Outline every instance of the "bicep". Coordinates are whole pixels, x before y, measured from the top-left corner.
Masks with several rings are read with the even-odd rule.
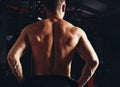
[[[25,32],[22,31],[20,35],[10,50],[8,54],[8,56],[11,56],[15,58],[20,58],[21,57],[23,53],[26,48],[26,43],[27,45],[26,40],[26,36]]]
[[[97,56],[95,51],[93,47],[87,37],[85,33],[84,31],[79,41],[77,48],[78,53],[80,54],[81,58],[83,58],[83,60],[85,60],[87,62],[96,61],[97,60]]]

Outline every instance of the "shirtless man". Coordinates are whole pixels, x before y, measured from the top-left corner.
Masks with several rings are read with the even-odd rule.
[[[20,60],[20,59],[28,45],[29,43],[31,47],[33,55],[33,65],[34,67],[33,76],[45,78],[48,76],[49,78],[53,76],[53,77],[58,76],[58,79],[62,77],[70,77],[71,67],[74,51],[77,50],[77,51],[83,59],[85,62],[82,73],[78,81],[77,82],[79,86],[79,87],[83,87],[93,75],[95,72],[99,64],[99,61],[97,56],[85,33],[81,28],[75,26],[68,22],[63,19],[65,12],[66,5],[66,1],[64,0],[46,0],[45,6],[47,13],[47,18],[43,20],[27,26],[23,29],[19,37],[16,42],[13,46],[9,52],[7,57],[8,61],[9,64],[12,71],[16,77],[18,81],[18,82],[22,82],[24,79],[24,77],[22,67]],[[57,84],[57,82],[53,81],[53,84]],[[49,86],[52,87],[60,87],[58,86]],[[61,82],[59,81],[58,83],[62,84],[62,80]],[[48,87],[43,85],[42,87]],[[45,84],[46,86],[47,82],[47,80]]]

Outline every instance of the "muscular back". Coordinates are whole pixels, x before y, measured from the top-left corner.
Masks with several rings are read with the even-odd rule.
[[[33,71],[35,75],[61,75],[68,76],[70,75],[71,63],[73,55],[75,48],[78,43],[79,39],[79,35],[80,36],[77,31],[78,31],[78,28],[74,27],[73,25],[69,23],[64,20],[52,19],[46,19],[42,21],[40,21],[38,22],[29,26],[29,29],[27,29],[27,33],[30,44],[32,49],[33,55],[33,65],[34,71]]]

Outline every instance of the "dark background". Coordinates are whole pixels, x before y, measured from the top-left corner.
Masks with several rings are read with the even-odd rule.
[[[119,67],[120,65],[119,61],[120,55],[120,1],[118,0],[67,0],[67,5],[66,14],[64,19],[74,24],[75,25],[80,27],[86,32],[89,39],[97,53],[100,61],[100,64],[96,72],[93,77],[94,81],[94,86],[97,87],[119,87],[119,75],[120,71]],[[43,19],[46,17],[46,13],[44,12],[43,5],[43,0],[0,0],[0,87],[6,87],[13,86],[13,87],[17,86],[17,83],[15,78],[12,74],[7,63],[6,58],[7,53],[15,41],[23,27],[24,27],[28,24],[38,21],[38,17]],[[80,59],[77,53],[76,53],[74,57],[71,75],[72,75],[73,78],[78,79],[80,75],[82,67],[83,67],[84,63],[84,61]],[[24,70],[26,77],[28,77],[30,73],[29,73],[31,70],[29,65],[32,61],[28,59],[30,57],[29,53],[30,51],[24,55],[22,59],[22,63],[24,68]]]

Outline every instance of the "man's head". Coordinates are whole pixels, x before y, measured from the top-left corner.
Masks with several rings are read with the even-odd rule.
[[[57,12],[61,12],[59,13],[64,12],[62,13],[64,16],[66,5],[66,0],[45,0],[45,7],[46,11],[54,14]]]

